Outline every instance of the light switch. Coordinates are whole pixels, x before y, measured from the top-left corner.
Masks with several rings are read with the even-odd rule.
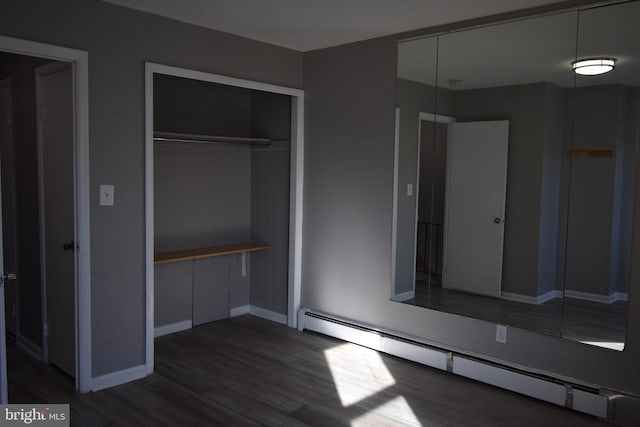
[[[114,206],[114,185],[100,185],[100,206]]]
[[[407,184],[407,196],[413,196],[413,185],[414,184],[411,183]]]

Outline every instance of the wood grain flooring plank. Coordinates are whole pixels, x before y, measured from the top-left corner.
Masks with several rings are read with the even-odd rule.
[[[156,338],[155,343],[155,374],[140,380],[94,393],[78,394],[73,389],[73,381],[57,369],[28,359],[14,344],[9,346],[9,399],[16,403],[71,403],[71,424],[75,426],[296,426],[402,426],[454,427],[476,426],[507,427],[603,426],[595,418],[457,376],[314,333],[297,331],[250,315],[204,324],[191,330]]]

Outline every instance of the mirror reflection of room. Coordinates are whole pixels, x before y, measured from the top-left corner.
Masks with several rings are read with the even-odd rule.
[[[603,7],[554,14],[402,42],[398,46],[397,120],[394,244],[392,299],[427,308],[440,310],[619,350],[624,348],[631,252],[631,229],[636,177],[639,102],[638,59],[640,33],[634,23],[640,15],[639,1]],[[612,58],[614,69],[599,75],[577,75],[577,59]]]

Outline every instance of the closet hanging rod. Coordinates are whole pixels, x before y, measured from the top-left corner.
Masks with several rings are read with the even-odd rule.
[[[165,132],[154,132],[153,137],[154,141],[163,142],[200,143],[198,144],[214,144],[218,143],[223,144],[239,144],[265,146],[271,146],[272,140],[265,138],[234,137],[226,136],[219,136],[196,134]]]

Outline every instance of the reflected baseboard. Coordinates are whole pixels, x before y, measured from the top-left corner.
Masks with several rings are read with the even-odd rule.
[[[394,301],[401,302],[409,300],[415,298],[415,291],[408,291],[403,293],[392,295],[391,299]]]
[[[532,296],[513,293],[505,292],[501,292],[501,297],[506,300],[525,303],[529,304],[538,305],[545,303],[556,298],[562,298],[562,291],[557,290],[553,290],[544,294],[536,296]]]
[[[628,293],[617,292],[607,295],[583,292],[579,291],[571,290],[564,290],[564,296],[568,298],[578,299],[588,301],[601,303],[610,304],[614,303],[618,301],[628,301]]]

